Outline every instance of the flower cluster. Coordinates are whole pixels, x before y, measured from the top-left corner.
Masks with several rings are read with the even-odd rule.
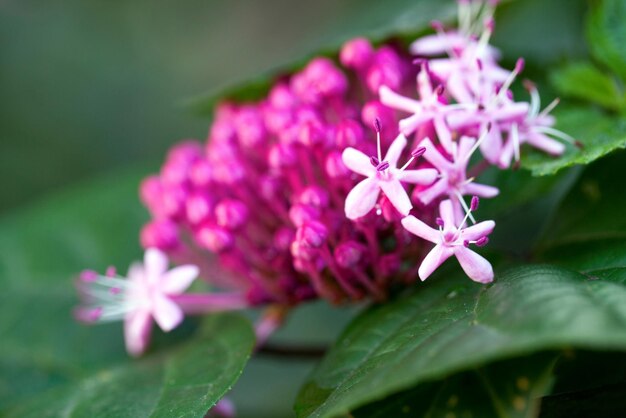
[[[141,198],[153,217],[141,232],[141,242],[148,250],[144,269],[129,272],[129,288],[116,314],[126,314],[131,353],[142,352],[146,338],[135,344],[132,335],[144,335],[152,317],[166,332],[182,320],[182,312],[200,312],[264,305],[290,306],[318,297],[337,303],[365,299],[384,300],[392,286],[427,278],[447,259],[454,255],[469,278],[485,284],[495,277],[490,263],[470,248],[484,246],[496,224],[492,221],[477,222],[474,216],[481,198],[495,198],[499,189],[474,180],[488,165],[503,169],[519,164],[523,143],[557,156],[573,138],[553,128],[554,118],[549,114],[556,102],[541,110],[537,89],[528,81],[529,102],[515,100],[509,88],[523,70],[521,58],[511,72],[498,65],[499,51],[490,45],[495,1],[459,0],[459,28],[451,31],[434,22],[435,33],[416,40],[406,52],[400,44],[384,44],[376,48],[365,39],[352,39],[341,48],[338,63],[328,58],[314,58],[300,72],[279,77],[265,98],[253,103],[223,102],[217,107],[206,143],[189,140],[173,146],[159,174],[147,178],[141,185]],[[196,273],[212,284],[229,292],[204,295],[181,294]],[[198,271],[164,273],[163,261],[154,269],[151,259],[164,252],[180,263],[196,264]],[[99,320],[113,315],[95,304],[81,316]],[[119,286],[118,279],[96,276],[84,283]],[[267,336],[267,323],[262,322],[260,337]],[[214,270],[213,256],[222,270],[218,275]],[[106,294],[106,298],[117,300],[118,294]]]

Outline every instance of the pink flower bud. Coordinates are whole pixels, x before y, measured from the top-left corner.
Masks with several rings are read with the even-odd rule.
[[[340,122],[337,127],[336,136],[336,144],[339,149],[343,149],[347,147],[355,147],[363,141],[364,135],[362,126],[357,121],[350,119],[345,119]]]
[[[328,192],[322,188],[318,186],[309,186],[301,191],[298,197],[298,202],[304,205],[307,205],[319,208],[324,208],[328,207],[330,198]]]
[[[215,209],[215,218],[218,225],[223,227],[228,230],[233,231],[238,229],[245,224],[248,218],[248,209],[245,204],[240,201],[232,199],[225,199],[218,203]]]
[[[192,164],[189,174],[189,178],[192,184],[197,187],[205,187],[209,185],[211,181],[212,177],[212,170],[211,166],[208,161],[203,159],[199,159]]]
[[[193,225],[199,224],[207,220],[212,213],[214,205],[213,199],[206,193],[197,192],[188,197],[185,203],[186,219]]]
[[[318,220],[320,215],[320,211],[318,207],[313,206],[304,204],[295,204],[290,208],[289,213],[289,217],[292,223],[297,227],[299,227],[308,222]]]
[[[196,242],[201,246],[213,252],[218,253],[228,250],[234,245],[234,239],[233,235],[223,228],[213,225],[206,225],[199,228],[195,233]]]
[[[341,49],[340,54],[340,61],[345,67],[357,70],[363,70],[369,64],[374,52],[370,42],[364,38],[355,38],[345,43]]]
[[[334,253],[334,257],[338,265],[344,268],[353,268],[357,266],[363,258],[365,253],[366,249],[363,245],[357,242],[353,241],[347,241],[339,244],[336,248]]]
[[[176,224],[169,220],[162,219],[152,221],[143,226],[140,235],[140,239],[142,247],[147,248],[157,248],[165,251],[173,249],[179,245],[178,228]]]
[[[348,176],[350,174],[350,170],[344,165],[342,158],[341,153],[337,151],[333,151],[327,155],[325,163],[325,171],[328,176],[332,179],[336,179]]]
[[[328,230],[322,223],[314,221],[309,221],[298,228],[296,232],[296,240],[302,245],[312,248],[319,248],[325,243],[328,236]]]

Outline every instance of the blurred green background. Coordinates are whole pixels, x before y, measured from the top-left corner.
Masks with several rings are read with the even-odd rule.
[[[207,119],[193,115],[184,104],[186,99],[299,59],[324,45],[332,45],[351,36],[374,31],[420,0],[396,0],[392,2],[341,0],[292,1],[288,0],[252,1],[204,0],[168,1],[2,0],[0,4],[0,141],[0,213],[74,182],[137,161],[151,161],[156,165],[169,145],[178,139],[190,137],[203,138],[207,129]],[[565,0],[519,0],[503,10],[496,41],[510,53],[531,55],[553,63],[563,56],[579,55],[584,52],[581,30],[584,3]],[[530,44],[520,33],[532,33],[543,42]],[[528,14],[536,12],[538,6],[545,11],[541,19]],[[413,18],[422,21],[430,19],[431,14],[423,13]],[[409,29],[413,23],[405,14],[403,25]]]
[[[11,0],[0,2],[0,89],[3,99],[0,105],[0,188],[2,192],[0,211],[4,211],[73,181],[139,160],[158,160],[171,142],[184,137],[204,138],[208,121],[190,115],[182,103],[183,99],[219,85],[240,79],[302,55],[303,50],[309,50],[336,18],[346,4],[329,0],[310,2],[294,2],[285,0],[257,1],[109,1],[66,0],[62,1]]]

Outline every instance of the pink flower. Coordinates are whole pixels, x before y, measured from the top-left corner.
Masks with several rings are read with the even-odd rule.
[[[503,147],[498,164],[500,168],[508,168],[513,158],[519,164],[520,156],[520,148],[522,144],[526,143],[547,153],[554,156],[561,155],[565,150],[565,146],[562,142],[556,141],[553,137],[572,144],[578,145],[577,141],[570,136],[558,130],[554,129],[555,118],[549,114],[559,102],[557,98],[544,109],[540,111],[540,97],[536,87],[533,83],[526,82],[525,85],[531,96],[531,100],[528,113],[522,121],[512,123],[508,135],[507,140]]]
[[[165,333],[180,325],[184,317],[183,311],[173,298],[186,290],[198,275],[198,267],[191,265],[180,266],[167,271],[168,257],[159,250],[150,247],[145,253],[143,265],[136,263],[129,268],[127,279],[109,276],[100,276],[88,271],[81,275],[81,284],[89,306],[79,308],[77,312],[80,319],[90,322],[113,321],[123,319],[127,351],[134,356],[144,352],[149,341],[153,319]]]
[[[366,215],[376,205],[381,190],[400,214],[406,216],[412,208],[410,199],[401,182],[417,184],[431,184],[435,179],[438,173],[433,169],[406,170],[407,166],[413,161],[415,155],[401,168],[396,167],[401,154],[407,143],[406,137],[402,134],[398,135],[390,146],[383,160],[381,156],[379,128],[377,126],[378,140],[378,157],[369,157],[359,150],[349,147],[343,151],[342,158],[345,165],[354,172],[367,177],[355,186],[346,197],[345,204],[345,213],[347,218],[354,220]]]
[[[412,215],[405,217],[402,221],[402,225],[410,232],[424,239],[436,244],[422,262],[419,268],[418,273],[421,280],[426,280],[445,260],[454,255],[467,275],[474,281],[482,283],[492,282],[494,275],[491,264],[483,257],[468,248],[471,243],[483,247],[488,241],[487,237],[495,227],[495,221],[484,221],[468,227],[463,227],[465,220],[461,221],[459,227],[455,221],[453,206],[451,200],[445,200],[440,203],[439,213],[441,217],[439,230],[432,228]]]
[[[443,146],[449,151],[451,148],[452,138],[450,130],[446,123],[445,118],[448,113],[453,110],[463,108],[465,105],[449,105],[443,95],[443,86],[435,88],[433,88],[428,72],[428,68],[427,63],[424,63],[417,77],[418,89],[421,100],[417,100],[405,97],[393,91],[388,86],[382,86],[379,90],[380,101],[385,105],[406,112],[413,114],[405,119],[400,120],[399,125],[400,131],[407,136],[415,132],[421,127],[426,124],[432,122],[438,137]]]
[[[496,165],[501,157],[503,142],[503,131],[512,123],[521,123],[529,112],[529,105],[525,102],[515,102],[508,97],[508,89],[517,76],[523,69],[524,61],[520,59],[517,63],[515,69],[500,87],[490,83],[484,83],[478,92],[476,98],[472,100],[473,105],[469,108],[450,114],[447,120],[449,127],[454,130],[471,129],[478,131],[483,131],[490,127],[489,132],[480,146],[481,152],[487,161]]]
[[[463,136],[455,146],[451,155],[452,161],[445,157],[431,141],[427,138],[419,144],[426,149],[424,156],[440,173],[439,178],[433,185],[419,192],[417,196],[422,203],[428,205],[440,196],[447,196],[454,204],[455,212],[457,216],[463,212],[461,207],[466,205],[463,199],[463,195],[475,195],[480,197],[489,198],[495,197],[499,192],[497,188],[492,186],[474,183],[472,178],[467,178],[467,167],[471,156],[479,144],[475,139]]]

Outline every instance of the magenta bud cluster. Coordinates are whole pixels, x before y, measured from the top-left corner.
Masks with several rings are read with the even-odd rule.
[[[509,87],[524,69],[524,59],[518,59],[512,72],[499,66],[500,52],[487,43],[495,27],[492,1],[477,7],[469,1],[460,1],[458,29],[447,30],[442,22],[432,22],[435,33],[416,40],[405,50],[400,44],[384,44],[375,48],[367,39],[357,38],[344,43],[336,60],[326,57],[314,58],[296,73],[280,75],[265,97],[255,102],[237,103],[226,100],[217,106],[206,141],[184,140],[171,149],[159,173],[144,180],[139,195],[153,217],[140,233],[143,246],[162,250],[177,261],[198,264],[204,279],[245,294],[249,304],[294,304],[320,296],[336,303],[366,298],[384,300],[392,283],[409,283],[419,277],[424,280],[447,258],[455,256],[470,278],[483,283],[494,279],[490,263],[468,248],[485,246],[495,225],[492,221],[477,222],[474,217],[481,199],[498,196],[498,188],[477,182],[471,166],[479,154],[489,164],[502,169],[518,165],[523,143],[559,156],[573,138],[553,128],[554,119],[549,113],[557,102],[541,110],[536,86],[526,83],[531,102],[515,101]],[[223,273],[216,275],[212,260],[216,260]],[[435,253],[427,253],[433,242]]]
[[[224,101],[216,110],[206,143],[183,141],[170,150],[160,173],[143,180],[140,193],[153,218],[142,230],[141,240],[144,247],[156,247],[184,262],[200,255],[208,260],[212,252],[225,270],[234,277],[230,285],[247,293],[251,304],[266,303],[294,304],[309,298],[324,297],[336,302],[367,297],[383,298],[391,281],[407,281],[409,277],[393,277],[389,257],[407,260],[419,252],[418,241],[399,233],[399,217],[389,221],[373,216],[356,222],[345,218],[344,204],[347,193],[355,184],[356,177],[343,163],[341,153],[347,146],[366,150],[373,156],[376,151],[376,132],[396,132],[398,119],[393,111],[378,102],[378,89],[382,84],[408,89],[416,73],[408,57],[389,45],[376,49],[366,39],[356,39],[345,44],[340,55],[341,65],[326,58],[315,58],[299,72],[279,79],[264,99],[254,103],[237,104]],[[372,162],[380,172],[389,169],[389,163],[373,157]],[[413,155],[419,157],[425,150],[417,148]],[[390,138],[383,138],[383,146],[389,146]],[[387,245],[402,239],[401,245]]]

